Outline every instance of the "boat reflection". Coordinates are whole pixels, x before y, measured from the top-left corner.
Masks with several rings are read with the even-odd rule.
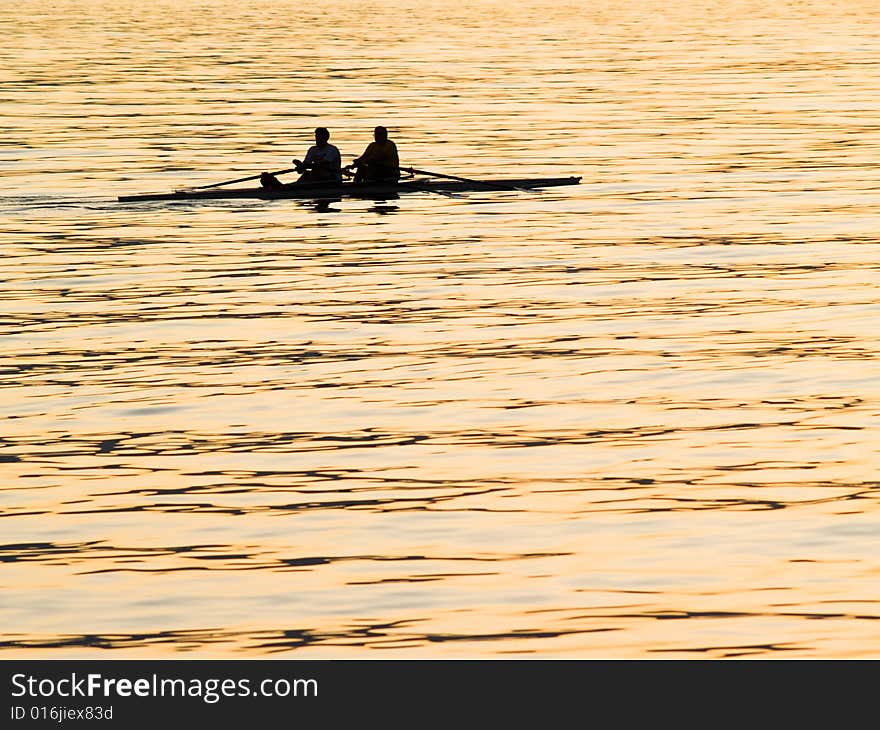
[[[341,209],[332,207],[333,204],[342,202],[342,198],[329,198],[325,199],[297,201],[299,207],[310,211],[321,213],[338,213],[343,212]],[[386,215],[395,212],[399,210],[399,206],[389,203],[390,200],[399,200],[399,196],[395,195],[386,195],[381,198],[373,199],[374,205],[366,210],[382,215]]]
[[[306,204],[302,207],[310,208],[319,213],[337,213],[342,212],[341,209],[331,207],[333,203],[341,202],[340,197],[335,199],[323,199],[314,201],[310,204]]]
[[[381,215],[386,215],[395,212],[399,210],[399,206],[395,205],[389,205],[383,202],[382,203],[378,203],[369,209],[370,212],[374,212]]]

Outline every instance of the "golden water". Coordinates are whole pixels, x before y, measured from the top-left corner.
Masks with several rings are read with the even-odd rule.
[[[0,251],[3,260],[0,305],[0,657],[260,656],[303,657],[851,657],[880,655],[880,481],[878,477],[878,202],[880,5],[873,2],[566,1],[307,5],[288,2],[38,0],[0,5]],[[405,164],[467,176],[583,176],[583,184],[535,193],[478,192],[454,199],[423,193],[388,202],[344,201],[326,213],[293,201],[118,204],[116,194],[164,191],[282,168],[303,155],[316,125],[328,126],[347,163],[364,149],[374,124],[389,126]]]

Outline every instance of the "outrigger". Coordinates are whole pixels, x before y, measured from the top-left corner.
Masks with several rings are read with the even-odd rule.
[[[117,196],[120,202],[176,201],[247,198],[271,200],[278,199],[294,199],[333,200],[343,198],[357,198],[374,200],[395,199],[402,193],[425,192],[451,196],[462,192],[486,190],[529,191],[550,187],[580,184],[581,177],[488,179],[476,180],[411,168],[399,168],[412,176],[395,182],[343,183],[320,182],[312,183],[292,183],[279,188],[254,187],[218,189],[222,186],[257,179],[259,175],[193,188],[183,189],[168,193]],[[282,174],[292,170],[283,170],[272,174]],[[426,178],[415,178],[423,174]]]

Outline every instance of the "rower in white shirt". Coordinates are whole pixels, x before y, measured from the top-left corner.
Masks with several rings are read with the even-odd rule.
[[[337,147],[329,143],[330,133],[326,128],[320,127],[315,130],[315,145],[309,148],[303,162],[297,159],[293,160],[296,170],[301,175],[296,183],[327,182],[342,182],[341,156]],[[279,188],[285,186],[274,175],[264,172],[260,178],[261,186],[269,188]]]

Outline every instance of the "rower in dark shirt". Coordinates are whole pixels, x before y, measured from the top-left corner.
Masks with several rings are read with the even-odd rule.
[[[388,130],[382,126],[377,126],[374,130],[374,142],[370,143],[363,154],[350,165],[346,166],[345,171],[357,167],[353,182],[396,182],[400,176],[398,152],[395,143],[388,138]]]

